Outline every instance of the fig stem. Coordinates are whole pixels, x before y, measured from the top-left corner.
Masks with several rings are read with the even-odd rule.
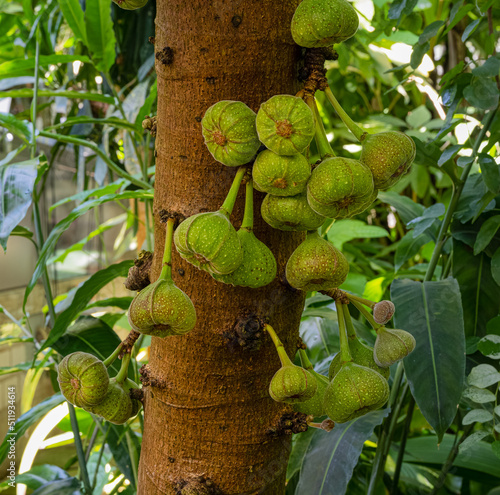
[[[245,204],[244,215],[241,226],[241,229],[244,229],[250,232],[253,230],[253,187],[252,180],[250,180],[246,183],[245,198]]]
[[[123,342],[121,342],[113,352],[113,353],[106,358],[103,362],[104,366],[108,367],[112,365],[119,355],[121,351],[123,346]]]
[[[128,353],[123,357],[121,364],[120,370],[116,376],[116,382],[121,385],[124,383],[127,378],[129,364],[131,360],[131,355],[132,354]]]
[[[384,327],[384,325],[376,323],[369,311],[365,308],[362,304],[355,300],[351,300],[352,304],[360,311],[375,331],[378,331],[379,329]]]
[[[162,270],[160,274],[159,279],[166,280],[172,280],[171,276],[172,270],[171,264],[172,256],[172,245],[175,219],[169,218],[167,221],[166,231],[165,244],[164,252],[162,262]]]
[[[264,330],[268,332],[278,353],[279,358],[281,362],[282,366],[293,366],[293,364],[285,350],[283,345],[281,341],[274,330],[269,324],[265,324]]]
[[[303,349],[299,349],[301,364],[304,369],[314,371],[312,364],[309,359],[305,350]]]
[[[326,96],[345,125],[351,132],[355,136],[358,141],[362,142],[368,133],[362,129],[359,125],[355,123],[345,111],[340,104],[329,87],[324,90]]]
[[[357,337],[350,313],[348,307],[348,305],[343,305],[343,313],[347,331],[347,335],[350,341],[351,340],[355,340],[358,338]]]
[[[373,308],[376,303],[372,301],[365,299],[350,293],[346,292],[345,291],[345,295],[352,301],[356,301],[363,304],[371,309],[373,309]]]
[[[229,191],[220,209],[224,213],[229,216],[232,212],[236,201],[240,186],[242,180],[244,176],[247,168],[243,166],[239,167]]]
[[[351,353],[349,347],[348,341],[345,324],[343,304],[339,300],[335,300],[335,304],[337,312],[337,316],[339,328],[340,347],[341,363],[349,362],[353,361]]]
[[[315,123],[315,138],[319,154],[321,159],[323,159],[328,156],[336,156],[331,147],[328,141],[321,117],[319,112],[315,98],[311,97],[304,99],[308,105],[311,109],[314,115]]]

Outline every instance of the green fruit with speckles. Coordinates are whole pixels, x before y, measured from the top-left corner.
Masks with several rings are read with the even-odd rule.
[[[316,392],[318,386],[316,378],[308,371],[298,366],[292,365],[283,366],[276,372],[271,381],[269,387],[269,393],[272,399],[278,402],[292,403],[303,402],[312,398]]]
[[[362,146],[360,161],[370,169],[373,175],[374,181],[374,186],[376,189],[385,190],[392,186],[404,175],[409,172],[410,167],[415,157],[416,151],[416,147],[412,138],[401,132],[397,131],[389,131],[372,135],[366,134],[361,138]]]
[[[386,403],[389,397],[389,387],[386,379],[377,372],[366,367],[350,362],[345,362],[334,377],[327,388],[324,397],[324,406],[325,412],[331,420],[337,423],[343,423],[361,416],[369,412],[380,408]]]
[[[298,412],[301,412],[308,415],[312,415],[315,417],[324,416],[324,407],[323,402],[325,391],[329,384],[329,380],[324,376],[312,370],[308,371],[316,378],[317,384],[317,389],[313,397],[307,401],[294,404],[293,409]]]
[[[141,333],[157,337],[164,337],[174,335],[182,335],[193,329],[196,323],[196,312],[193,304],[189,297],[170,280],[159,279],[140,291],[133,300],[128,310],[128,321],[134,330]]]
[[[357,160],[339,157],[326,158],[313,171],[307,187],[307,199],[312,209],[318,213],[331,218],[346,218],[362,212],[373,202],[377,194],[373,184],[373,177],[368,167]]]
[[[239,267],[233,272],[227,275],[212,275],[216,280],[237,286],[244,286],[254,288],[263,287],[273,281],[276,276],[277,266],[275,258],[270,249],[254,235],[252,231],[242,228],[237,233],[241,243],[243,251],[243,261]]]
[[[279,155],[293,155],[301,153],[308,147],[315,133],[315,123],[312,111],[309,107],[301,98],[290,95],[275,95],[261,105],[257,114],[256,123],[257,132],[260,140],[267,148]]]
[[[377,338],[374,346],[373,355],[375,362],[382,367],[388,367],[410,354],[414,349],[416,345],[415,337],[408,332],[398,329],[388,329],[384,327],[377,330]]]
[[[228,166],[238,166],[246,164],[252,160],[260,146],[260,142],[256,130],[256,114],[243,102],[222,100],[208,108],[201,122],[202,126],[202,131],[207,147],[215,160]]]
[[[125,10],[135,10],[143,7],[147,4],[148,0],[114,0],[112,1],[116,4],[121,8]]]
[[[354,363],[374,370],[381,374],[386,379],[388,379],[390,375],[390,369],[378,366],[373,357],[373,348],[370,347],[364,344],[358,339],[353,339],[349,338],[349,349]],[[340,371],[342,364],[340,352],[339,351],[332,361],[329,368],[329,378],[331,381],[338,371]]]
[[[285,231],[300,231],[315,230],[323,224],[326,218],[312,210],[307,201],[306,194],[302,193],[295,196],[282,197],[268,194],[264,199],[261,206],[261,214],[264,220],[273,228]]]
[[[288,156],[279,155],[269,150],[263,150],[257,157],[254,163],[252,171],[253,182],[255,189],[277,196],[294,196],[305,191],[308,180],[311,174],[311,167],[308,161],[303,155],[299,154]]]
[[[212,274],[222,275],[231,273],[239,267],[243,260],[243,252],[240,240],[226,213],[220,210],[216,212],[199,213],[188,218],[179,225],[174,234],[174,243],[181,257],[199,268],[207,271]]]
[[[306,291],[312,291],[327,290],[339,287],[345,280],[349,270],[349,266],[347,260],[344,255],[329,242],[321,238],[316,231],[308,234],[306,239],[300,244],[292,254],[289,259],[286,266],[286,277],[289,283],[292,287]]]
[[[142,407],[142,405],[141,401],[137,400],[138,399],[131,398],[132,402],[132,409],[130,418],[136,416]],[[140,389],[140,387],[133,381],[127,378],[123,384],[123,388],[128,392],[130,397],[130,390],[133,389]]]
[[[356,33],[359,23],[358,15],[350,3],[345,0],[303,0],[297,8],[294,14],[291,25],[292,37],[297,44],[304,47],[309,48],[329,46],[346,40],[350,38]]]
[[[59,364],[57,369],[58,373],[57,379],[63,396],[72,404],[79,407],[88,407],[99,404],[104,398],[107,392],[109,381],[108,373],[106,367],[101,360],[91,354],[83,352],[75,352],[64,357]]]
[[[102,402],[96,406],[88,409],[88,411],[99,416],[112,423],[117,424],[122,424],[132,417],[134,408],[133,402],[124,386],[116,382],[114,378],[110,380],[106,396]]]

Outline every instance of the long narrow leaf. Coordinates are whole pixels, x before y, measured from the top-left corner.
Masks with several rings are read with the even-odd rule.
[[[76,38],[80,40],[87,46],[87,36],[85,27],[84,14],[80,4],[80,0],[59,0],[59,5],[65,19],[75,35]]]
[[[97,69],[107,74],[115,60],[115,46],[116,42],[111,15],[111,3],[107,0],[87,0],[86,4],[85,19],[88,46],[92,54],[92,58]]]
[[[82,92],[70,90],[51,90],[39,89],[37,95],[45,97],[61,97],[78,99],[96,101],[114,104],[116,99],[112,96],[108,96],[101,94],[89,92]],[[22,88],[13,90],[0,92],[0,97],[25,98],[32,98],[34,91],[30,88]],[[52,127],[47,127],[46,129],[54,128]]]
[[[25,74],[32,75],[32,72],[35,67],[35,58],[34,57],[27,59],[17,59],[0,64],[0,78],[10,78]],[[72,55],[55,54],[51,55],[39,56],[39,65],[42,67],[46,67],[53,64],[71,63],[75,61],[79,61],[83,63],[92,63],[88,57],[83,55]]]

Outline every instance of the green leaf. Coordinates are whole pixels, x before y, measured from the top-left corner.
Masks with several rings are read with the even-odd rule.
[[[495,252],[492,258],[491,263],[491,274],[494,280],[499,287],[500,285],[500,246]]]
[[[491,156],[485,153],[478,153],[478,160],[481,170],[483,177],[484,182],[489,191],[496,194],[500,194],[500,167]]]
[[[89,92],[84,92],[69,90],[53,90],[39,89],[37,95],[45,97],[60,97],[87,100],[96,101],[115,104],[115,98],[112,96],[107,96],[102,94]],[[22,88],[8,91],[0,92],[0,97],[25,98],[33,98],[34,90],[30,88]],[[50,126],[46,128],[46,130],[63,126],[65,124],[61,124],[58,126]],[[82,117],[74,117],[75,120]],[[107,120],[105,119],[94,119],[97,120]]]
[[[414,231],[409,231],[398,243],[396,249],[394,263],[396,272],[409,260],[413,258],[420,250],[424,245],[431,241],[431,238],[425,233],[414,238]]]
[[[58,0],[59,5],[65,19],[77,39],[82,41],[87,46],[87,36],[85,27],[84,14],[79,0]]]
[[[404,359],[405,370],[412,393],[421,412],[436,432],[440,441],[456,415],[457,406],[463,391],[465,367],[465,347],[464,326],[459,288],[456,280],[451,278],[435,282],[416,282],[406,279],[393,281],[391,288],[391,299],[395,305],[395,326],[406,330],[416,338],[416,349]]]
[[[497,232],[500,227],[500,215],[496,215],[487,219],[481,226],[474,246],[474,254],[475,256],[485,249],[489,244]]]
[[[406,196],[400,195],[394,192],[379,192],[378,197],[379,200],[394,207],[402,220],[406,225],[411,220],[421,215],[425,209],[423,205],[416,203]]]
[[[459,452],[462,453],[466,452],[467,450],[475,444],[479,442],[484,438],[490,434],[486,431],[477,431],[472,434],[465,439],[459,446]]]
[[[473,335],[483,337],[486,333],[486,326],[489,320],[498,315],[500,311],[500,302],[497,297],[498,287],[492,277],[489,257],[483,251],[475,257],[471,251],[465,244],[453,239],[453,274],[459,283],[462,300],[466,336]]]
[[[472,386],[470,386],[463,392],[463,397],[469,399],[474,402],[480,404],[489,402],[493,402],[496,400],[496,396],[490,391],[486,389],[483,389]]]
[[[105,73],[108,73],[115,60],[115,49],[116,39],[114,34],[113,23],[111,17],[111,5],[109,1],[103,0],[87,0],[86,5],[85,18],[86,32],[88,41],[87,45],[92,55],[92,59],[97,69]]]
[[[500,380],[500,374],[493,365],[485,364],[481,364],[472,368],[472,369],[468,377],[467,381],[470,386],[475,386],[475,387],[483,389],[488,387],[499,382]]]
[[[33,70],[35,67],[35,57],[25,59],[17,59],[0,64],[0,79],[5,78],[10,78],[25,75],[33,75]],[[70,55],[55,54],[51,55],[41,55],[39,58],[39,63],[40,67],[47,67],[53,64],[60,64],[71,63],[77,61],[84,63],[91,63],[91,60],[87,56],[81,55]]]
[[[44,343],[42,345],[38,352],[53,345],[66,331],[71,322],[85,309],[87,305],[97,292],[117,277],[123,276],[127,276],[128,271],[133,265],[133,260],[127,260],[108,267],[95,273],[80,286],[76,292],[72,304],[58,316],[53,327]]]
[[[92,308],[97,307],[101,308],[106,307],[117,307],[123,310],[127,310],[129,307],[134,297],[125,296],[123,297],[115,297],[96,301],[87,305],[86,310]]]
[[[468,24],[463,33],[461,38],[462,42],[465,42],[475,30],[478,26],[482,20],[482,18],[478,18],[470,23],[471,24]]]
[[[494,77],[499,75],[500,69],[500,59],[494,56],[490,56],[482,65],[473,69],[472,72],[473,75],[479,77]]]
[[[441,87],[443,87],[451,81],[459,74],[461,73],[465,66],[465,62],[464,61],[460,61],[460,62],[442,76],[441,81],[440,80]],[[445,106],[449,106],[448,104]]]
[[[425,105],[421,105],[410,112],[406,119],[406,121],[410,127],[417,129],[421,128],[432,119],[432,115]]]
[[[484,110],[496,107],[499,101],[499,93],[498,88],[494,80],[490,78],[474,77],[473,78],[470,85],[465,88],[463,92],[464,96],[471,105]]]
[[[315,428],[310,428],[306,431],[299,435],[294,435],[292,438],[292,449],[287,466],[287,481],[295,474],[300,472],[303,462],[310,444],[314,436],[319,431]]]
[[[0,197],[0,244],[5,251],[7,247],[7,240],[13,230],[24,218],[32,202],[32,195],[33,189],[37,176],[37,168],[40,162],[40,157],[34,159],[22,162],[0,166],[0,189],[2,193]]]
[[[14,115],[7,113],[0,113],[0,125],[21,139],[27,144],[30,142],[32,134],[32,126],[28,121],[22,120],[17,119]]]
[[[436,35],[441,27],[444,25],[444,22],[439,20],[433,22],[425,27],[422,33],[419,37],[419,44],[423,44],[428,41]]]
[[[41,419],[46,414],[61,403],[65,401],[64,397],[60,393],[56,393],[38,404],[22,415],[16,420],[15,424],[14,431],[8,433],[0,446],[0,465],[6,459],[10,446],[9,439],[14,438],[17,440],[22,437],[29,427],[33,425]]]
[[[65,122],[52,126],[46,127],[45,130],[52,130],[75,125],[80,124],[89,124],[108,125],[115,128],[119,128],[124,129],[131,132],[137,132],[137,128],[132,124],[124,119],[120,119],[116,117],[110,117],[103,119],[81,116],[83,117],[74,117],[68,118]],[[111,100],[110,104],[114,102],[114,97],[106,97]]]
[[[16,483],[21,483],[26,485],[29,489],[34,490],[42,486],[46,483],[69,478],[70,476],[66,471],[57,466],[45,464],[32,466],[30,470],[16,476]]]
[[[146,116],[151,114],[151,110],[153,105],[157,98],[157,80],[155,80],[153,85],[150,90],[150,92],[143,105],[139,111],[136,118],[135,123],[136,129],[142,130],[142,122]]]
[[[492,450],[495,455],[499,458],[500,458],[500,441],[496,440],[491,445]]]
[[[336,220],[329,230],[327,236],[337,249],[342,250],[343,244],[354,239],[359,239],[388,237],[388,233],[384,228],[367,224],[361,220],[345,219],[340,220]]]
[[[414,8],[417,4],[417,0],[395,0],[391,3],[388,15],[389,19],[398,20],[398,23],[401,18],[403,14],[409,16],[412,12]]]
[[[430,43],[428,42],[422,43],[424,44],[417,43],[413,48],[410,61],[410,65],[412,69],[417,69],[420,65],[425,55],[430,49]]]
[[[425,209],[421,216],[417,217],[413,219],[407,223],[407,227],[414,229],[414,237],[417,238],[421,234],[425,232],[433,225],[434,221],[445,213],[445,205],[441,203],[437,203]]]
[[[34,272],[25,292],[23,304],[23,308],[25,307],[27,300],[37,281],[40,277],[50,255],[53,251],[57,242],[61,236],[75,220],[91,209],[107,202],[123,199],[135,198],[140,199],[153,198],[152,191],[126,191],[122,193],[106,195],[96,199],[90,200],[78,206],[66,217],[59,222],[52,230],[46,240],[39,254],[39,257]]]
[[[438,165],[440,166],[447,162],[449,160],[453,158],[463,147],[463,145],[452,145],[447,148],[442,152],[441,156],[438,161]]]
[[[339,495],[344,495],[353,473],[354,468],[358,462],[364,443],[371,437],[376,426],[380,425],[389,412],[389,408],[378,411],[374,411],[346,423],[336,424],[334,429],[330,432],[318,431],[312,438],[303,461],[299,482],[294,495],[328,495],[332,494]]]
[[[84,493],[81,488],[82,488],[82,483],[78,479],[73,477],[73,478],[55,481],[47,484],[34,491],[31,495],[84,495]]]
[[[462,421],[462,425],[468,425],[474,423],[484,423],[489,421],[493,419],[493,415],[489,412],[483,409],[475,409],[468,412],[464,417]]]

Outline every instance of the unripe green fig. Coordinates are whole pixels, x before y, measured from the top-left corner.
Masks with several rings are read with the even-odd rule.
[[[377,338],[374,347],[373,356],[376,363],[382,367],[388,367],[407,356],[414,350],[416,343],[415,338],[409,332],[398,329],[389,329],[382,327],[377,330]]]
[[[266,147],[279,155],[293,155],[301,153],[308,147],[315,133],[315,123],[313,114],[310,108],[301,98],[290,95],[275,95],[261,105],[257,114],[256,123],[257,132],[260,140]]]
[[[113,0],[113,2],[119,6],[121,8],[125,10],[135,10],[144,7],[147,3],[148,0]]]
[[[237,286],[244,286],[254,288],[258,288],[267,285],[275,279],[277,268],[275,257],[269,248],[255,236],[253,232],[242,228],[237,233],[241,243],[243,251],[243,261],[239,267],[231,274],[223,275],[212,275],[216,280]]]
[[[326,218],[312,210],[307,201],[306,194],[302,193],[295,196],[290,196],[284,197],[268,194],[264,199],[261,206],[261,215],[267,224],[276,229],[286,231],[300,231],[315,230],[323,224]]]
[[[196,323],[196,311],[190,298],[180,289],[174,283],[171,279],[160,279],[140,291],[133,300],[128,310],[128,321],[134,330],[141,333],[157,337],[164,337],[174,335],[182,335],[193,329]]]
[[[130,418],[132,418],[136,416],[142,407],[142,402],[133,398],[131,398],[132,402],[132,409]],[[140,389],[140,387],[133,381],[127,378],[124,382],[123,385],[124,390],[129,393],[129,397],[130,395],[130,391],[133,389]]]
[[[366,134],[361,138],[362,148],[360,161],[370,169],[373,175],[374,185],[375,189],[386,190],[392,186],[404,175],[408,172],[416,154],[416,147],[412,138],[401,132],[397,131],[390,131],[374,134]]]
[[[390,300],[384,300],[377,303],[373,305],[373,317],[376,323],[384,325],[389,322],[392,318],[395,312],[395,306]]]
[[[311,167],[308,161],[303,155],[299,154],[288,156],[279,155],[269,150],[265,150],[258,154],[253,166],[252,173],[254,186],[257,190],[278,196],[294,196],[305,191],[308,180],[311,174]]]
[[[349,266],[347,260],[344,255],[329,242],[321,238],[316,231],[308,234],[306,239],[300,244],[292,254],[289,259],[286,266],[286,277],[288,282],[292,287],[306,291],[327,290],[339,287],[345,280],[349,270]]]
[[[108,372],[103,362],[93,355],[85,352],[75,352],[64,357],[59,364],[57,369],[58,373],[57,379],[63,396],[72,404],[79,407],[90,407],[98,404],[106,397],[109,381]]]
[[[356,339],[349,338],[349,349],[354,363],[374,370],[381,374],[386,379],[388,379],[390,375],[390,368],[383,368],[377,365],[373,356],[373,348],[370,347],[362,343],[359,339],[355,338]],[[338,371],[340,371],[342,364],[340,351],[335,356],[330,365],[329,370],[329,380],[332,380]]]
[[[215,160],[228,166],[239,166],[250,162],[261,145],[256,130],[256,114],[243,102],[222,100],[208,108],[201,122],[205,143]]]
[[[346,40],[350,38],[356,33],[359,23],[358,16],[351,4],[345,0],[303,0],[297,8],[294,14],[291,25],[292,37],[297,44],[304,47],[309,48],[329,46]]]
[[[317,389],[313,397],[308,400],[304,402],[297,403],[293,405],[293,409],[298,412],[302,412],[302,413],[316,417],[325,415],[323,402],[325,391],[329,384],[329,380],[324,376],[312,370],[307,370],[316,378],[317,384]]]
[[[243,252],[240,240],[226,213],[221,210],[214,212],[198,213],[188,218],[179,225],[174,234],[174,243],[181,257],[199,268],[207,271],[212,274],[228,274],[236,270],[243,261]]]
[[[372,203],[377,194],[374,190],[372,175],[369,168],[357,160],[339,157],[332,157],[324,160],[312,172],[307,188],[307,199],[312,209],[318,213],[331,218],[346,218],[362,212]]]
[[[103,401],[94,407],[87,409],[92,413],[102,417],[109,422],[116,424],[122,424],[132,417],[134,406],[127,390],[113,378],[110,380],[107,393]]]
[[[369,412],[380,408],[386,403],[389,397],[389,387],[386,379],[375,371],[366,367],[350,362],[345,362],[334,377],[325,391],[324,400],[324,408],[326,413],[330,419],[337,423],[343,423],[361,416]]]
[[[299,366],[291,365],[282,366],[274,375],[269,386],[269,393],[272,399],[279,402],[283,402],[292,404],[305,401],[312,398],[316,392],[318,384],[316,378],[309,372]]]

